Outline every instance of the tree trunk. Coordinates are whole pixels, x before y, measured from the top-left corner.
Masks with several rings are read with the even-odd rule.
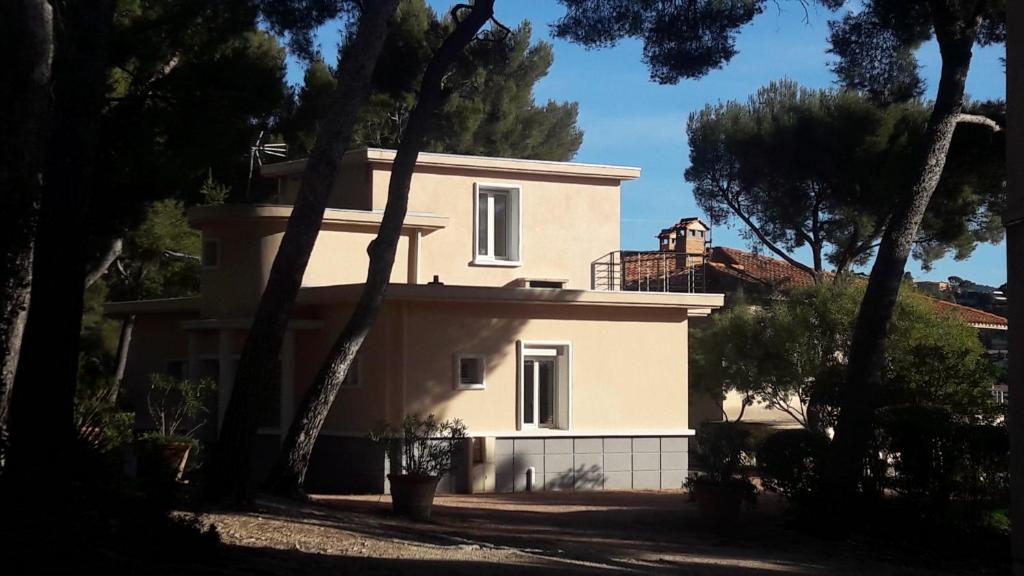
[[[110,402],[116,403],[123,381],[136,318],[135,314],[130,314],[122,320],[122,325],[118,343],[116,358],[116,365],[114,381],[108,397]]]
[[[32,262],[39,206],[44,181],[45,143],[50,130],[51,105],[50,86],[54,45],[52,8],[47,0],[10,0],[0,5],[0,82],[0,213],[0,436],[5,434],[11,391],[13,386],[29,304],[32,278]]]
[[[299,192],[242,352],[218,441],[214,448],[211,470],[206,494],[209,499],[241,502],[247,499],[252,443],[258,423],[259,409],[279,386],[279,357],[288,320],[321,225],[326,205],[336,177],[338,165],[349,146],[358,114],[369,93],[372,74],[398,0],[380,0],[365,3],[355,38],[343,53],[339,66],[337,87],[331,97],[330,107],[317,132],[317,138],[304,172]]]
[[[1007,230],[1006,242],[1007,256],[1007,285],[1014,287],[1024,286],[1024,214],[1024,3],[1010,1],[1007,5],[1008,38],[1007,43],[1007,184],[1008,206],[1004,218]],[[1019,393],[1010,395],[1007,422],[1010,438],[1011,518],[1024,518],[1024,397]],[[1022,289],[1016,288],[1018,296],[1009,298],[1009,358],[1008,385],[1011,390],[1024,390],[1024,297],[1020,296]],[[1014,576],[1024,576],[1024,527],[1020,521],[1011,525],[1012,563]]]
[[[392,166],[387,202],[378,235],[368,248],[370,259],[366,282],[352,314],[330,351],[313,384],[304,396],[267,483],[269,489],[279,495],[300,496],[313,447],[336,395],[361,345],[377,317],[387,289],[408,204],[410,183],[417,159],[436,112],[444,101],[443,84],[444,76],[481,29],[493,16],[493,0],[478,0],[467,17],[459,22],[454,31],[447,37],[429,62],[420,87],[418,102],[410,115]]]
[[[971,52],[976,27],[944,23],[941,15],[935,15],[935,27],[942,57],[942,67],[937,95],[925,135],[918,180],[908,195],[900,200],[883,235],[853,331],[847,379],[842,394],[834,444],[833,462],[829,469],[829,489],[835,491],[836,504],[851,503],[863,474],[865,458],[871,440],[875,397],[883,379],[885,346],[889,323],[897,301],[906,263],[919,227],[931,197],[940,179],[963,102],[965,83],[971,60]]]
[[[120,238],[116,238],[111,241],[107,250],[96,264],[86,273],[84,288],[87,289],[99,279],[106,274],[110,267],[117,259],[121,254],[123,250],[123,240]]]
[[[114,0],[85,3],[54,3],[55,53],[53,63],[53,128],[47,144],[46,180],[41,201],[32,273],[31,306],[28,314],[11,402],[9,476],[33,493],[45,493],[47,498],[61,498],[61,489],[70,481],[72,444],[75,438],[73,411],[79,356],[80,328],[83,304],[85,216],[93,185],[100,121],[106,86],[106,54],[113,18]]]

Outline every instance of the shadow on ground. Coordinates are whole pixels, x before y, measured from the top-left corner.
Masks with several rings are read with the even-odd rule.
[[[296,529],[331,532],[335,548],[314,553],[248,544],[231,547],[230,554],[239,554],[236,567],[255,561],[265,574],[294,573],[299,565],[305,573],[378,574],[583,574],[595,573],[654,574],[891,574],[978,573],[907,557],[886,557],[852,543],[821,540],[787,529],[778,500],[763,498],[758,508],[745,511],[741,523],[727,533],[714,532],[700,522],[695,506],[680,492],[595,492],[438,496],[432,521],[418,524],[391,515],[388,496],[317,497],[312,504],[302,505],[266,499],[248,516],[266,521],[274,520]]]

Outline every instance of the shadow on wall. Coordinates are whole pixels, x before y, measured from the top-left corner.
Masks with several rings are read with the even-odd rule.
[[[604,485],[605,477],[600,466],[594,465],[581,465],[574,468],[570,468],[560,473],[554,478],[549,477],[545,484],[546,490],[601,490]]]
[[[581,321],[580,311],[569,303],[563,304],[536,302],[528,303],[447,303],[442,306],[435,303],[409,303],[408,311],[423,336],[422,341],[410,340],[407,362],[417,369],[408,375],[410,387],[417,391],[406,399],[407,412],[425,414],[433,413],[439,417],[462,417],[466,415],[447,413],[446,404],[454,397],[464,394],[480,394],[479,390],[457,390],[454,385],[455,369],[454,355],[459,353],[487,355],[487,395],[494,401],[496,391],[503,396],[496,402],[490,402],[480,410],[491,411],[490,420],[507,420],[509,428],[514,427],[514,413],[507,408],[516,404],[515,365],[516,344],[528,322],[538,320],[563,320],[573,322]],[[627,310],[612,308],[595,307],[588,309],[585,321],[623,322],[678,322],[686,318],[684,313],[679,317],[668,317],[663,311],[650,309]],[[530,338],[541,340],[565,340],[565,334],[531,331]],[[559,295],[564,298],[566,291],[551,290],[552,299]],[[498,374],[499,381],[490,380],[493,374]]]
[[[481,354],[486,356],[486,372],[487,388],[492,390],[499,387],[491,378],[498,367],[515,361],[516,343],[529,319],[521,314],[509,313],[510,306],[502,306],[495,310],[484,305],[466,304],[439,306],[424,304],[409,306],[410,317],[415,317],[430,338],[420,342],[410,342],[409,354],[415,358],[409,359],[409,366],[418,367],[408,375],[409,385],[417,390],[417,396],[406,398],[406,412],[425,415],[432,413],[441,418],[465,418],[465,414],[448,413],[446,404],[455,397],[464,394],[478,394],[482,391],[456,389],[455,384],[456,373],[455,354]],[[514,386],[509,388],[513,394],[508,400],[515,406]],[[507,405],[497,406],[493,410],[506,410]]]

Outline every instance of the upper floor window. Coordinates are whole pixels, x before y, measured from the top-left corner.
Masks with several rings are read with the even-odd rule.
[[[521,220],[521,189],[517,186],[509,186],[476,184],[474,240],[475,244],[474,262],[499,265],[517,265],[520,260]]]

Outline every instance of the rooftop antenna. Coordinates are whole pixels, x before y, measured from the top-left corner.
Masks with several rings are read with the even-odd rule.
[[[255,142],[250,149],[250,157],[249,176],[247,181],[246,198],[248,201],[254,169],[257,165],[262,168],[264,155],[283,158],[287,156],[288,146],[284,143],[264,143],[263,138],[266,131],[261,131],[258,136]]]

